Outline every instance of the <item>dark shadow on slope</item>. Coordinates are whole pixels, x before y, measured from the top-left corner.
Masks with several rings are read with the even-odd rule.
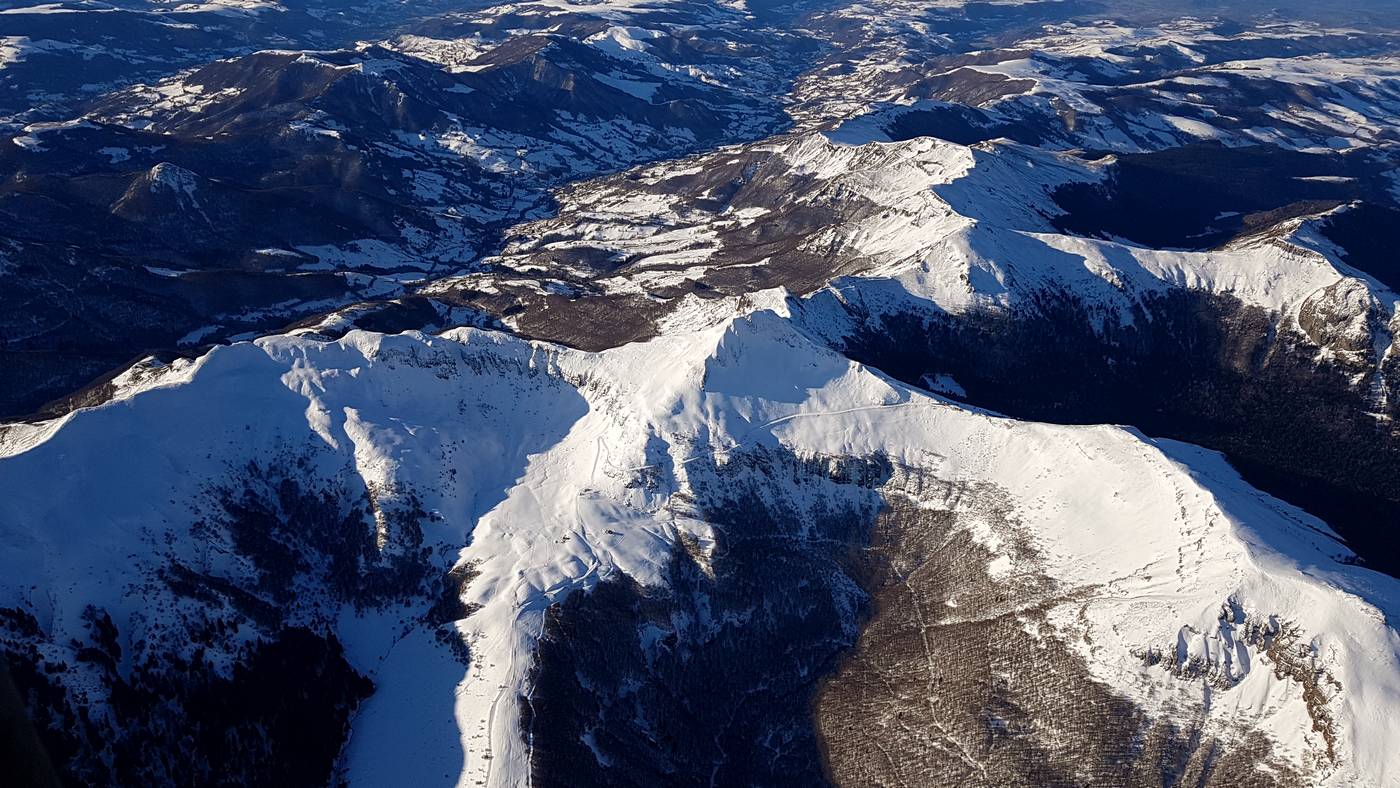
[[[116,467],[192,467],[229,434],[245,449],[224,478],[206,480],[187,494],[191,521],[153,528],[148,541],[110,560],[137,564],[114,593],[140,599],[130,616],[91,607],[84,631],[39,627],[43,615],[31,609],[0,610],[0,656],[9,660],[26,706],[66,783],[78,785],[321,785],[331,780],[346,734],[364,732],[377,764],[398,763],[426,747],[433,756],[397,769],[399,775],[424,776],[408,766],[460,769],[463,754],[453,716],[454,688],[467,668],[467,648],[451,625],[471,613],[460,599],[473,567],[454,564],[462,543],[461,530],[444,525],[407,486],[368,485],[353,464],[351,441],[331,450],[302,423],[300,435],[270,414],[300,412],[306,401],[273,375],[251,378],[262,383],[210,390],[199,408],[171,406],[191,392],[184,387],[146,392],[120,410],[84,414],[80,419],[140,419],[161,413],[164,435],[202,434],[209,442],[172,442],[154,437],[118,457],[68,431],[10,463],[44,465],[58,454],[90,475],[114,475]],[[364,419],[403,412],[410,399],[418,412],[450,414],[467,438],[443,443],[433,466],[446,495],[473,496],[469,518],[499,504],[532,455],[559,440],[588,407],[576,389],[531,362],[529,347],[470,354],[456,344],[385,341],[373,363],[390,367],[396,386],[343,391],[328,383],[329,395],[354,406]],[[383,644],[409,639],[381,664],[353,662],[338,643],[341,622],[358,613],[383,624]],[[509,393],[520,423],[514,432],[487,432],[500,422],[482,389],[492,384]],[[138,475],[122,483],[143,498],[170,494],[170,479]],[[246,347],[219,350],[245,362],[276,364]],[[382,743],[408,740],[398,749]]]
[[[715,524],[717,545],[709,558],[684,538],[676,545],[666,588],[644,588],[625,578],[604,583],[592,592],[576,594],[549,610],[532,680],[533,692],[520,703],[535,785],[543,786],[596,786],[823,785],[822,756],[810,716],[817,681],[834,668],[839,655],[853,643],[865,596],[850,578],[849,560],[866,542],[879,505],[874,489],[889,477],[890,469],[881,461],[844,458],[799,458],[782,449],[760,449],[736,454],[720,467],[692,465],[691,478],[698,478],[696,514]]]
[[[107,611],[90,605],[83,613],[89,632],[70,644],[54,643],[28,610],[0,610],[0,653],[9,659],[24,703],[67,785],[328,785],[357,709],[377,688],[348,661],[334,628],[339,609],[396,610],[439,638],[429,644],[458,667],[448,678],[417,672],[414,679],[438,690],[437,701],[451,713],[452,688],[465,670],[464,646],[440,626],[463,616],[453,573],[442,570],[443,557],[425,546],[422,525],[428,517],[409,495],[406,506],[379,507],[368,494],[357,499],[344,486],[309,487],[293,474],[251,465],[238,484],[217,493],[220,512],[194,525],[191,536],[210,550],[244,560],[217,569],[167,556],[167,565],[153,573],[150,610],[162,618],[150,627],[142,615],[115,621]],[[426,718],[443,709],[424,707],[417,711]],[[444,744],[457,742],[454,728]]]
[[[1089,666],[1049,626],[1049,610],[1075,602],[1084,589],[1063,588],[1041,573],[1033,540],[1021,529],[1007,492],[992,485],[948,482],[882,458],[795,457],[785,449],[763,449],[733,454],[725,465],[701,467],[694,512],[715,524],[717,544],[708,556],[683,538],[675,547],[664,587],[643,587],[622,576],[549,608],[527,694],[520,699],[525,742],[531,754],[532,783],[543,786],[888,785],[1222,786],[1304,785],[1265,735],[1241,731],[1217,738],[1191,713],[1153,716],[1095,679]],[[992,578],[984,530],[991,530],[1018,570],[1009,576]]]
[[[1365,153],[1304,153],[1268,146],[1230,148],[1213,142],[1147,153],[1118,155],[1104,184],[1072,184],[1058,188],[1053,198],[1066,213],[1054,222],[1061,231],[1096,237],[1115,237],[1157,248],[1210,249],[1241,235],[1262,231],[1290,218],[1314,214],[1357,199],[1383,205],[1392,202],[1382,175],[1386,169]]]
[[[1006,138],[1031,146],[1043,144],[1048,139],[1045,130],[1020,120],[1005,120],[979,108],[956,104],[931,103],[898,114],[886,125],[886,132],[892,141],[903,141],[919,137],[929,136],[964,145],[970,145],[995,139]]]
[[[75,669],[59,661],[48,661],[38,649],[6,645],[16,683],[49,752],[59,764],[65,785],[327,785],[353,710],[374,686],[349,666],[336,639],[301,628],[285,629],[243,647],[230,674],[224,674],[200,647],[189,657],[168,656],[160,662],[138,664],[125,676],[116,675],[121,653],[114,628],[105,613],[93,612],[89,618],[111,635],[94,635],[94,643],[79,653],[79,660],[94,665],[111,683],[110,703],[99,709],[69,704],[61,676]],[[38,638],[37,622],[22,611],[4,610],[6,636],[30,630]],[[90,758],[100,751],[110,761],[103,766]],[[211,628],[206,638],[225,634]]]
[[[1400,291],[1400,209],[1372,204],[1362,204],[1349,207],[1328,217],[1320,226],[1320,232],[1342,249],[1344,262],[1373,277],[1393,290]]]
[[[401,509],[388,512],[389,549],[376,548],[374,524],[363,505],[338,488],[311,489],[284,472],[249,466],[240,489],[220,492],[221,514],[192,528],[196,540],[247,560],[251,574],[192,567],[172,556],[151,581],[152,612],[161,614],[161,623],[149,627],[143,617],[115,621],[106,610],[90,605],[83,612],[87,633],[69,644],[55,643],[29,610],[0,610],[0,651],[8,658],[25,704],[67,785],[327,785],[355,710],[375,686],[349,664],[331,625],[338,604],[379,607],[433,597],[443,580],[422,544],[421,510]],[[166,589],[177,601],[173,610],[164,603]]]
[[[24,701],[13,681],[5,659],[0,656],[0,763],[15,785],[37,788],[55,788],[61,784],[57,773],[32,721],[29,717]]]
[[[964,388],[967,401],[1022,419],[1062,423],[1114,423],[1134,425],[1150,435],[1174,438],[1224,452],[1253,486],[1325,519],[1372,568],[1400,577],[1400,477],[1400,439],[1368,412],[1368,404],[1348,380],[1353,371],[1315,359],[1316,349],[1274,332],[1270,314],[1229,297],[1192,292],[1173,292],[1146,299],[1132,325],[1121,326],[1115,317],[1097,329],[1100,317],[1068,293],[1048,294],[1012,314],[975,312],[955,317],[930,309],[867,321],[845,350],[850,356],[915,386],[928,374],[949,374]]]

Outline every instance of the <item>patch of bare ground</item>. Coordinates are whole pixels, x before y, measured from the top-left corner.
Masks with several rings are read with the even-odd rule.
[[[1272,753],[1272,743],[1261,734],[1240,732],[1227,738],[1204,731],[1194,711],[1156,718],[1091,675],[1089,666],[1049,624],[1047,612],[1080,591],[1060,586],[1040,571],[1038,555],[1015,522],[1004,493],[989,485],[949,486],[941,497],[936,490],[921,490],[920,498],[943,501],[934,509],[896,498],[877,520],[871,544],[862,557],[863,583],[874,598],[874,612],[849,655],[818,692],[814,709],[831,781],[837,785],[910,787],[935,785],[994,786],[1302,786],[1306,779]],[[1291,647],[1275,636],[1281,655]]]

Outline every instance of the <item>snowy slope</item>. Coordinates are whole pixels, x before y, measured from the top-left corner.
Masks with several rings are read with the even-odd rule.
[[[150,377],[116,402],[70,415],[40,432],[7,432],[0,476],[2,606],[32,610],[53,650],[82,635],[82,609],[94,604],[109,612],[129,659],[181,648],[186,598],[149,580],[173,558],[201,568],[202,577],[239,581],[239,556],[211,557],[190,527],[208,507],[206,489],[249,463],[296,456],[299,479],[339,478],[384,492],[383,510],[412,493],[429,514],[423,533],[440,571],[466,561],[479,573],[464,589],[474,613],[452,625],[470,648],[470,665],[460,664],[426,626],[405,626],[394,610],[313,598],[301,600],[291,616],[336,632],[355,667],[378,686],[357,715],[341,762],[352,785],[525,783],[530,755],[516,698],[528,694],[533,649],[549,603],[623,574],[655,586],[681,535],[711,545],[712,525],[692,518],[682,500],[720,461],[763,446],[811,457],[885,457],[899,470],[879,495],[935,508],[949,504],[927,495],[928,481],[990,484],[1004,492],[1017,531],[1036,547],[1035,567],[994,531],[973,535],[999,555],[985,570],[997,582],[1036,570],[1075,590],[1049,613],[1057,636],[1073,644],[1099,680],[1153,714],[1199,718],[1226,741],[1243,725],[1268,734],[1279,754],[1324,785],[1391,784],[1400,767],[1390,742],[1400,735],[1390,711],[1400,699],[1400,638],[1387,622],[1400,610],[1400,587],[1389,578],[1338,562],[1349,553],[1320,521],[1249,489],[1217,455],[1111,426],[1059,427],[1012,421],[914,391],[820,347],[792,326],[781,306],[731,315],[710,326],[591,354],[464,328],[441,336],[352,333],[335,343],[279,336],[217,349],[196,362]],[[1268,632],[1294,626],[1309,676],[1326,676],[1326,699],[1304,700],[1310,685],[1274,669]],[[88,683],[83,690],[100,715],[102,689]],[[240,620],[242,636],[257,635],[257,626]]]
[[[71,738],[79,780],[141,783],[257,782],[300,757],[352,785],[521,785],[607,774],[619,751],[653,756],[662,775],[681,763],[721,785],[724,764],[670,757],[697,738],[728,757],[715,722],[673,714],[662,664],[708,637],[733,641],[680,669],[709,683],[690,705],[762,705],[778,665],[806,716],[749,738],[777,766],[820,735],[823,757],[855,750],[874,769],[862,732],[920,756],[888,759],[904,784],[963,784],[920,763],[944,758],[990,785],[1007,736],[1092,771],[1064,730],[1091,728],[1111,705],[1110,753],[1131,761],[1160,732],[1183,758],[1141,765],[1172,776],[1238,759],[1264,785],[1399,785],[1400,584],[1366,568],[1326,523],[1248,486],[1219,454],[1112,425],[1055,427],[976,409],[997,393],[995,369],[979,390],[962,371],[1035,350],[987,339],[952,372],[957,343],[917,345],[935,327],[950,331],[1069,302],[1091,339],[1040,361],[1057,372],[1088,356],[1092,386],[1119,360],[1176,371],[1179,340],[1234,377],[1299,385],[1299,397],[1264,403],[1384,425],[1393,417],[1400,297],[1324,229],[1347,211],[1396,205],[1390,159],[1400,95],[1395,36],[1303,23],[1078,19],[1069,4],[878,1],[817,11],[722,2],[548,0],[445,15],[302,51],[259,39],[140,75],[141,83],[101,93],[75,121],[15,123],[11,157],[44,176],[15,179],[69,188],[77,171],[122,175],[112,216],[155,220],[150,249],[206,225],[267,273],[338,275],[361,304],[191,359],[138,362],[61,419],[0,425],[0,643],[49,728]],[[1211,202],[1202,227],[1167,227],[1158,243],[1131,239],[1175,206],[1148,186],[1146,208],[1115,225],[1134,167],[1187,173],[1219,164],[1278,173]],[[229,190],[250,161],[273,182],[305,167],[355,176],[308,183],[317,194],[379,194],[374,222],[319,236],[292,211]],[[241,339],[347,302],[336,293],[215,310],[172,334],[182,346]],[[29,36],[0,37],[0,71],[29,74],[77,45]],[[966,738],[925,688],[964,668],[981,696]],[[822,560],[725,573],[738,536]],[[100,334],[68,309],[67,290],[4,254],[0,272],[59,298],[61,326]],[[748,638],[772,611],[813,628],[821,649],[774,625],[779,654],[752,649]],[[219,2],[151,13],[274,18],[281,6]],[[1284,460],[1321,463],[1390,446],[1376,441],[1305,447]],[[289,737],[259,727],[289,699],[318,716]],[[13,333],[55,346],[21,288]],[[1158,348],[1143,327],[1176,306],[1193,321]],[[139,269],[161,288],[197,270],[175,255]],[[812,755],[808,765],[839,784],[874,784],[871,771],[845,772]],[[586,775],[561,767],[559,737],[584,747]],[[28,18],[119,11],[39,6],[6,13]],[[258,216],[291,217],[287,237],[244,237],[265,223]],[[620,724],[549,683],[561,672]],[[229,734],[220,727],[230,697],[253,707]],[[1239,392],[1203,375],[1185,399]],[[579,732],[547,716],[568,705],[590,721]],[[916,616],[871,578],[889,569]],[[1083,339],[1070,319],[1045,332],[1067,345]],[[829,706],[820,684],[871,702]],[[916,636],[904,644],[884,626],[891,610]],[[1146,346],[1140,357],[1112,355],[1124,337]],[[105,244],[102,227],[79,215],[70,221]],[[68,224],[32,222],[68,245]],[[242,748],[235,763],[209,755],[232,741]],[[697,595],[678,566],[712,585]],[[647,729],[666,716],[686,735]],[[1063,708],[1066,683],[1086,701]]]
[[[1067,232],[1056,224],[1067,215],[1055,196],[1062,187],[1101,187],[1114,160],[1092,161],[1003,140],[966,146],[925,136],[900,142],[871,141],[859,125],[830,132],[788,135],[580,183],[560,191],[558,216],[514,227],[503,253],[486,261],[493,272],[445,278],[422,288],[430,296],[467,292],[509,293],[528,304],[554,291],[599,298],[633,299],[632,321],[685,309],[686,287],[695,280],[731,296],[782,286],[804,295],[824,290],[872,315],[934,309],[951,314],[1031,308],[1049,293],[1070,296],[1100,324],[1130,325],[1149,301],[1175,293],[1209,293],[1265,310],[1282,330],[1302,334],[1331,354],[1374,349],[1363,365],[1378,368],[1393,352],[1389,334],[1400,324],[1400,299],[1386,284],[1344,263],[1344,252],[1317,231],[1317,225],[1342,208],[1290,219],[1212,247],[1175,249]],[[521,331],[570,340],[572,298],[552,302],[550,314],[507,316],[505,323]],[[1328,335],[1308,328],[1320,320],[1342,326]]]

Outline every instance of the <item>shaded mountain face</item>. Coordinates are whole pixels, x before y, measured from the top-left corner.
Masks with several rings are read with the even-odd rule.
[[[1389,4],[1029,2],[726,3],[704,2],[326,4],[222,1],[16,4],[0,10],[0,711],[29,773],[68,784],[633,785],[1390,785],[1400,669],[1395,529],[1400,521],[1400,302],[1396,258],[1400,24]]]
[[[1107,169],[1107,183],[1067,185],[1054,195],[1064,213],[1058,227],[1074,234],[1116,238],[1151,247],[1210,249],[1250,233],[1267,232],[1285,220],[1311,216],[1354,203],[1376,206],[1390,204],[1388,169],[1384,160],[1372,159],[1368,149],[1347,153],[1286,151],[1264,146],[1230,147],[1213,143],[1117,157]],[[1335,232],[1327,236],[1345,247],[1348,239]]]

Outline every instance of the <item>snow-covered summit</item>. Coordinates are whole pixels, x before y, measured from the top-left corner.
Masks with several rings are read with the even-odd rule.
[[[94,615],[107,616],[119,649],[115,675],[189,651],[191,633],[211,617],[238,635],[207,647],[213,675],[225,675],[253,643],[278,631],[236,599],[276,599],[262,555],[217,524],[227,490],[262,489],[250,469],[260,468],[272,484],[369,496],[373,518],[338,526],[375,528],[374,548],[350,565],[352,594],[338,597],[315,580],[337,556],[307,552],[290,579],[301,597],[278,615],[343,642],[348,663],[377,686],[354,719],[342,765],[352,785],[432,781],[513,785],[526,780],[533,754],[520,716],[532,691],[532,659],[551,603],[624,577],[645,587],[665,588],[678,547],[691,544],[698,561],[721,561],[735,525],[709,522],[702,502],[743,466],[771,474],[769,495],[815,507],[832,494],[962,513],[964,528],[991,556],[982,571],[991,588],[1033,575],[1064,590],[1034,616],[1037,637],[1065,643],[1100,684],[1153,719],[1170,719],[1228,747],[1246,726],[1267,737],[1272,757],[1323,784],[1382,784],[1395,770],[1390,709],[1400,692],[1395,633],[1388,623],[1400,602],[1396,581],[1346,564],[1349,552],[1321,521],[1250,489],[1217,455],[1114,427],[1061,427],[1020,422],[955,404],[897,383],[814,343],[782,312],[758,308],[697,329],[593,354],[466,328],[440,335],[351,333],[333,343],[283,336],[217,349],[193,364],[143,381],[119,401],[75,413],[0,459],[3,605],[34,617],[37,632],[6,635],[76,667],[55,684],[87,705],[97,728],[137,735],[130,723],[109,717],[107,674],[74,658]],[[466,617],[430,624],[420,612],[432,602],[410,586],[386,605],[357,585],[403,551],[395,512],[417,512],[427,577],[470,566],[471,581],[458,588]],[[870,486],[821,493],[776,471],[780,454],[818,462],[874,460],[891,470]],[[967,511],[956,489],[997,490],[999,518]],[[466,663],[453,657],[457,638],[466,645]],[[842,550],[815,539],[804,550]]]

